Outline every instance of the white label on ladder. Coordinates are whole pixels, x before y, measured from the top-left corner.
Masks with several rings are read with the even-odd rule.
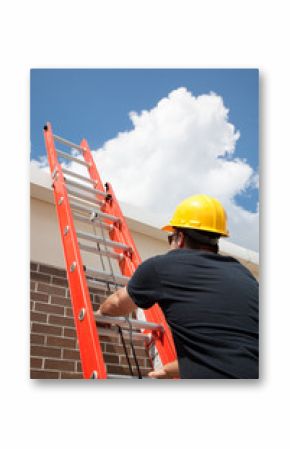
[[[155,370],[163,368],[161,367],[163,366],[161,361],[156,347],[154,343],[153,345],[150,346],[149,350],[149,354],[151,358],[153,361],[153,365]],[[146,319],[144,311],[142,309],[138,308],[136,313],[138,321],[139,320],[147,321],[146,320]]]

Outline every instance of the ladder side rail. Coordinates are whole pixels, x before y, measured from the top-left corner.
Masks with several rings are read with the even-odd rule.
[[[78,340],[83,371],[84,378],[93,378],[106,379],[107,375],[104,361],[94,317],[90,296],[84,272],[82,260],[78,244],[72,213],[70,207],[61,165],[58,161],[51,126],[49,122],[44,129],[44,136],[50,169],[53,179],[53,190],[58,220],[66,264],[68,280],[71,296],[71,300]]]
[[[126,222],[112,187],[109,182],[107,185],[107,194],[111,195],[111,200],[107,200],[102,209],[105,212],[119,217],[121,221],[117,225],[115,222],[109,234],[110,238],[114,241],[126,244],[132,248],[132,253],[124,252],[124,258],[118,262],[123,276],[131,277],[138,266],[142,261]],[[169,327],[162,311],[156,303],[154,306],[144,312],[147,321],[154,322],[163,326],[164,331],[160,338],[156,338],[155,343],[163,365],[173,361],[176,359],[176,353],[173,338]],[[83,139],[80,144],[87,151],[84,151],[84,158],[88,165],[88,169],[90,177],[93,181],[97,181],[98,189],[103,189],[105,192],[102,181],[97,169],[86,139]]]
[[[122,274],[126,276],[131,277],[138,266],[142,261],[126,222],[116,197],[112,187],[110,183],[106,183],[108,187],[107,192],[112,196],[112,201],[107,203],[108,212],[118,216],[121,220],[121,242],[126,244],[132,248],[131,258],[128,254],[119,262]],[[169,327],[162,311],[158,304],[155,304],[152,308],[143,311],[147,321],[163,325],[164,331],[160,337],[156,339],[155,343],[163,365],[173,361],[176,359],[176,353],[173,338]],[[120,241],[120,230],[115,227],[109,233],[112,239]]]
[[[103,191],[106,195],[104,203],[100,210],[105,213],[108,213],[110,209],[108,206],[108,192],[105,188],[97,168],[88,144],[87,139],[82,139],[80,144],[85,150],[83,156],[88,165],[88,169],[89,175],[91,180],[95,182],[99,190]],[[111,227],[112,231],[108,233],[111,239],[112,240],[121,243],[126,244],[125,240],[122,235],[120,231],[120,223],[114,222]],[[124,252],[120,249],[114,247],[114,251],[118,254],[123,254],[124,256],[122,263],[120,266],[122,272],[122,266],[125,265],[130,264],[130,258],[128,261],[128,254],[126,251]],[[128,271],[130,277],[134,271],[134,267]],[[104,219],[104,223],[110,224],[110,220]],[[120,218],[122,217],[115,215]]]
[[[82,139],[80,146],[84,148],[85,149],[83,153],[84,160],[88,163],[88,167],[87,167],[89,174],[91,180],[98,186],[98,190],[105,192],[105,190],[100,176],[96,168],[96,166],[90,150],[89,147],[88,143],[86,139]]]

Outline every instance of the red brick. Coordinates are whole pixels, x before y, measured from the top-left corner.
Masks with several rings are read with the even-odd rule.
[[[115,355],[109,354],[104,353],[104,359],[106,364],[119,364],[119,356]]]
[[[99,309],[100,305],[100,303],[93,303],[92,305],[93,309],[95,312]]]
[[[83,375],[80,373],[73,373],[65,372],[61,372],[61,379],[83,379],[84,381]]]
[[[62,307],[55,305],[46,304],[40,303],[36,303],[35,306],[35,310],[48,313],[51,314],[58,314],[63,316],[64,312],[64,307]]]
[[[71,302],[70,300],[63,297],[59,296],[52,295],[51,298],[51,304],[60,305],[62,305],[67,307],[71,307]]]
[[[126,356],[124,356],[120,358],[120,365],[128,366],[128,364]],[[145,359],[139,359],[137,358],[138,363],[140,367],[145,367]],[[130,362],[133,367],[133,371],[135,368],[135,359],[133,357],[129,357]]]
[[[36,282],[34,281],[30,281],[30,288],[31,290],[35,290],[36,286]]]
[[[75,348],[76,343],[75,340],[67,338],[58,337],[54,337],[48,336],[47,339],[47,346],[53,346],[71,348]]]
[[[65,310],[65,316],[70,317],[74,318],[73,317],[73,312],[71,307],[66,307]]]
[[[74,328],[75,327],[74,323],[74,319],[70,318],[66,318],[62,316],[58,316],[50,315],[49,318],[49,323],[62,326],[70,327]]]
[[[82,374],[82,366],[80,362],[78,362],[77,365],[77,372],[81,372]]]
[[[64,270],[49,266],[40,264],[39,267],[39,271],[41,272],[50,274],[55,275],[57,276],[66,278],[66,271]]]
[[[104,296],[94,295],[90,294],[91,302],[93,304],[99,305],[103,302],[104,302],[107,297],[108,296]]]
[[[101,285],[97,287],[89,287],[89,290],[90,294],[97,295],[105,296],[109,296],[110,293],[108,292],[106,292],[105,285],[105,283],[103,287],[103,285]]]
[[[124,354],[124,348],[122,346],[106,343],[105,347],[105,351],[109,353],[113,353]]]
[[[30,378],[33,379],[58,379],[59,377],[59,373],[55,372],[44,371],[40,371],[32,370],[30,374]]]
[[[32,300],[44,302],[48,303],[48,298],[49,298],[47,294],[36,292],[31,292],[31,294],[30,295]]]
[[[38,291],[42,292],[46,292],[50,294],[60,295],[61,296],[65,296],[65,288],[56,286],[39,283],[38,286]]]
[[[70,328],[64,328],[64,336],[67,337],[76,339],[76,331],[74,327],[74,329]]]
[[[116,374],[127,375],[131,376],[131,374],[129,368],[130,367],[126,368],[122,366],[112,365],[108,365],[107,368],[108,373],[112,374]],[[147,377],[148,372],[152,371],[150,369],[142,368],[141,367],[141,372],[142,376]],[[133,370],[134,378],[138,378],[137,372],[136,368],[133,367]]]
[[[31,346],[30,352],[31,356],[35,356],[50,357],[54,358],[61,357],[61,349],[57,348],[53,348],[41,346]]]
[[[62,371],[74,371],[74,362],[72,362],[60,360],[47,359],[46,361],[45,359],[45,366],[44,364],[45,369],[52,369]]]
[[[30,270],[33,271],[37,271],[38,265],[35,263],[31,262],[30,265]]]
[[[130,375],[129,376],[131,375],[129,369],[118,365],[108,365],[107,368],[107,372],[110,374]]]
[[[68,283],[66,279],[60,278],[53,276],[52,280],[52,284],[63,286],[67,288],[68,288]]]
[[[78,350],[72,350],[64,349],[63,354],[63,359],[77,360],[80,361],[80,355]]]
[[[134,347],[137,358],[138,357],[148,358],[148,354],[146,350],[144,349],[146,348],[143,348],[135,347],[135,344]],[[130,353],[132,352],[131,348],[129,346],[130,352]]]
[[[45,337],[42,335],[31,334],[30,337],[30,344],[44,344]]]
[[[114,344],[118,344],[116,343],[120,344],[120,337],[116,335],[117,336],[100,336],[100,340],[103,342],[108,342]]]
[[[42,360],[44,359],[31,357],[30,360],[30,367],[33,368],[41,368],[42,366]]]
[[[30,279],[32,280],[39,281],[47,283],[50,283],[51,279],[52,278],[48,275],[42,273],[32,272],[30,274]]]
[[[144,342],[143,342],[139,340],[137,340],[133,338],[133,343],[135,350],[139,350],[137,349],[140,348],[143,350],[144,350]],[[127,347],[129,347],[129,343],[126,339],[126,343]]]
[[[33,321],[37,322],[46,323],[47,321],[47,315],[45,314],[34,312],[32,311],[30,314],[30,320]]]
[[[41,334],[52,335],[61,335],[61,328],[59,327],[41,324],[35,323],[33,323],[32,326],[32,332]]]

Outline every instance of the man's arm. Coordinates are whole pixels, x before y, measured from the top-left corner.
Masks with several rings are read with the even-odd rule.
[[[120,316],[127,315],[137,309],[137,307],[129,295],[125,286],[115,292],[106,299],[101,305],[97,313],[99,315]]]

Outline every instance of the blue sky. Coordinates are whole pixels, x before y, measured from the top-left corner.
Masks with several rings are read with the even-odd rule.
[[[31,69],[31,159],[37,159],[45,154],[42,130],[45,122],[51,121],[55,133],[78,143],[84,136],[88,141],[91,149],[101,147],[106,141],[115,137],[119,132],[132,130],[133,124],[129,117],[129,111],[150,110],[173,90],[184,86],[195,96],[214,92],[223,98],[225,107],[229,109],[229,120],[241,134],[237,142],[234,157],[245,159],[254,170],[258,172],[258,138],[259,75],[256,69]],[[251,188],[236,197],[237,204],[250,211],[256,211],[259,190]]]

